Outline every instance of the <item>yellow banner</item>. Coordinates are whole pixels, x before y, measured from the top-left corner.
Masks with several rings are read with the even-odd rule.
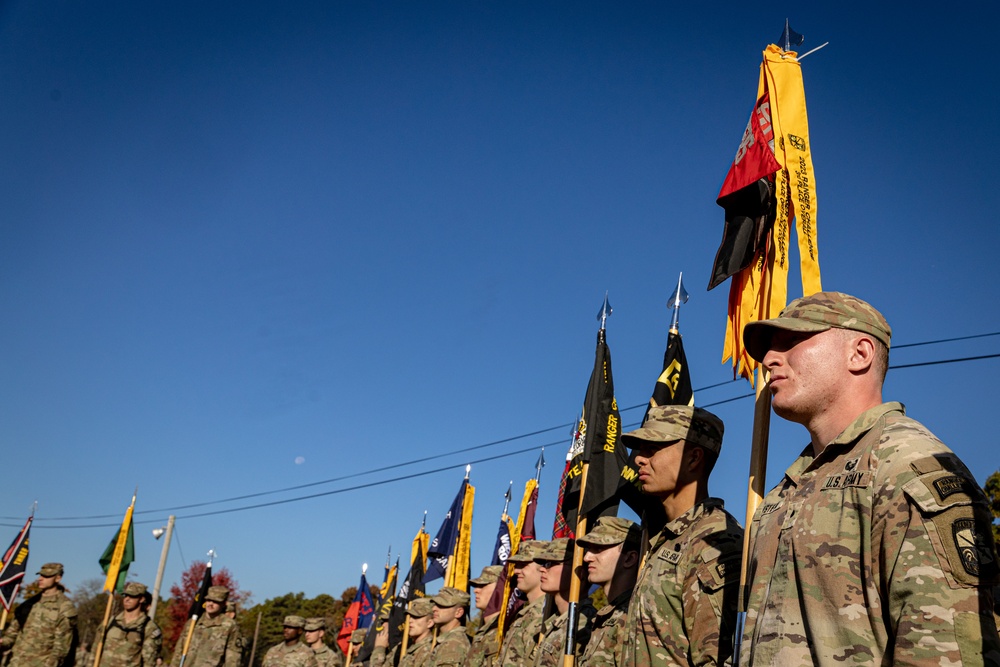
[[[467,482],[463,502],[461,520],[459,526],[459,533],[454,551],[447,574],[445,585],[464,591],[468,590],[471,544],[471,534],[475,488]]]
[[[816,226],[817,203],[801,69],[796,52],[785,52],[775,45],[769,45],[763,54],[758,86],[757,100],[767,91],[770,99],[770,118],[775,139],[773,152],[781,168],[775,175],[776,215],[766,248],[759,253],[751,266],[732,277],[729,301],[729,312],[722,362],[731,359],[736,373],[754,383],[753,374],[758,365],[743,348],[742,331],[747,323],[777,316],[787,303],[787,280],[789,265],[790,226],[794,219],[798,240],[803,296],[821,291]]]
[[[411,556],[410,563],[418,562],[423,564],[427,559],[427,554],[430,538],[428,533],[421,527],[414,539],[411,548]]]
[[[129,529],[131,525],[135,499],[134,496],[132,502],[126,511],[124,519],[115,542],[115,546],[112,558],[108,568],[106,580],[104,586],[104,591],[114,592],[116,587],[121,566],[128,539]]]

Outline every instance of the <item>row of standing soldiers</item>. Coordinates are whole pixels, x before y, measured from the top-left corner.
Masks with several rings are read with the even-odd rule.
[[[574,545],[570,539],[523,542],[511,557],[516,585],[526,601],[497,644],[497,616],[484,618],[471,641],[464,625],[469,593],[446,587],[432,597],[412,600],[407,608],[409,647],[389,647],[387,627],[377,636],[368,667],[556,667],[562,660],[568,627],[576,626],[575,658],[580,667],[660,667],[732,664],[749,665],[1000,665],[995,589],[1000,579],[989,504],[974,477],[957,456],[899,404],[881,400],[892,331],[881,312],[859,298],[836,292],[822,292],[791,302],[777,318],[748,324],[741,335],[747,352],[766,369],[774,413],[805,428],[811,440],[757,509],[749,530],[745,587],[740,587],[744,529],[708,491],[708,480],[721,451],[724,427],[720,418],[703,409],[687,406],[652,406],[641,428],[622,435],[622,443],[632,449],[642,491],[662,506],[665,522],[646,540],[632,521],[604,516],[578,542],[584,553],[580,572],[572,572]],[[48,564],[40,571],[39,593],[20,606],[0,645],[12,667],[64,667],[71,652],[75,612],[59,586],[62,565]],[[193,633],[185,667],[240,667],[243,646],[234,620],[222,614],[228,590],[213,586]],[[323,619],[285,618],[285,641],[267,652],[263,667],[337,667],[338,654],[322,645]],[[139,656],[109,667],[145,667],[138,637],[149,640],[159,631],[139,631],[127,605],[109,628],[107,652],[119,655],[110,637],[132,643],[121,655]],[[586,597],[571,620],[570,588],[573,575],[604,590],[608,604],[596,611]],[[486,568],[471,583],[482,611],[497,583],[498,569]],[[737,636],[737,607],[745,610],[744,624]],[[359,644],[364,635],[356,631],[351,643]]]

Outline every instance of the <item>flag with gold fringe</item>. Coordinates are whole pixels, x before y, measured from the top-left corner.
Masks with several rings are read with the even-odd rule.
[[[125,514],[122,525],[103,553],[99,560],[100,565],[107,576],[103,590],[115,593],[122,593],[127,575],[129,565],[134,561],[134,546],[133,523],[132,519],[135,500],[135,495],[133,495],[132,501]]]
[[[776,316],[786,305],[789,262],[790,228],[794,222],[797,235],[803,296],[821,291],[817,241],[817,198],[801,68],[796,52],[784,50],[773,44],[765,48],[759,76],[757,99],[741,142],[716,202],[725,209],[725,228],[710,279],[709,290],[732,277],[723,360],[732,360],[735,376],[742,376],[752,382],[757,364],[742,346],[742,330],[747,323]]]

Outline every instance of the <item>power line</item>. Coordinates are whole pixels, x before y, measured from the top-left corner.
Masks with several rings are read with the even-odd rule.
[[[309,483],[226,498],[166,508],[138,511],[134,514],[147,514],[177,511],[289,492],[387,471],[482,449],[574,426],[574,421],[551,427],[447,452]],[[388,480],[314,494],[276,501],[188,515],[178,518],[193,518],[253,509],[367,488],[377,484],[399,481],[452,469],[464,463],[412,474]],[[891,365],[888,369],[893,370],[998,358],[1000,354],[978,356],[896,365]],[[895,346],[895,349],[1000,335],[1000,332],[969,336]],[[75,521],[117,518],[116,514],[70,517],[36,518],[35,522],[42,521]],[[557,441],[484,459],[475,462],[483,462],[559,444],[564,441]],[[702,405],[706,408],[724,404],[751,397],[756,394],[749,393]],[[114,526],[119,524],[86,524],[84,525],[50,526],[41,525],[40,528],[84,528]],[[739,381],[736,379],[699,388],[694,392],[702,392]],[[648,401],[620,409],[624,412],[647,407]],[[160,520],[146,520],[135,523],[153,523]],[[17,520],[17,517],[0,517],[7,520]],[[10,524],[0,524],[9,527],[17,527]]]

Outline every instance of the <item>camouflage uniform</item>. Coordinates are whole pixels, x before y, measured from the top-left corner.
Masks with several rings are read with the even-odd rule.
[[[541,637],[535,657],[534,667],[559,667],[564,663],[568,611],[561,614],[554,615],[544,621],[541,630]],[[578,604],[579,614],[577,636],[577,650],[575,654],[579,655],[583,648],[588,643],[592,621],[596,612],[591,600],[587,598]]]
[[[324,644],[317,648],[312,649],[314,653],[319,667],[342,667],[343,663],[343,659],[340,653]],[[375,667],[374,655],[371,663]]]
[[[463,664],[469,651],[470,641],[465,627],[461,625],[438,635],[437,642],[428,665],[435,667],[455,667]]]
[[[516,619],[512,623],[504,637],[500,655],[500,667],[524,667],[534,664],[542,622],[542,618],[546,597],[544,595],[522,608]]]
[[[236,621],[221,613],[214,618],[210,618],[206,615],[197,619],[184,667],[240,667],[242,654],[242,638]],[[178,641],[171,663],[172,667],[179,667],[184,643],[193,621],[189,620],[186,624]]]
[[[640,572],[628,611],[627,634],[623,662],[628,667],[658,667],[678,665],[718,665],[731,659],[743,539],[743,532],[738,523],[723,507],[723,500],[708,497],[669,523],[653,538],[650,551]]]
[[[74,658],[75,654],[77,611],[60,586],[48,595],[36,594],[24,602],[15,610],[12,621],[5,631],[0,644],[5,652],[10,650],[10,660],[7,667],[57,667]]]
[[[290,645],[284,642],[270,648],[265,655],[262,665],[266,667],[319,667],[315,652],[301,641],[297,641]]]
[[[162,634],[159,627],[143,612],[135,621],[127,623],[123,611],[114,617],[107,632],[104,636],[101,658],[101,667],[155,667],[162,645]],[[97,632],[99,637],[103,634],[104,629],[102,625]]]
[[[618,667],[623,664],[623,652],[627,637],[626,623],[628,607],[633,591],[629,590],[622,593],[614,600],[595,613],[590,637],[577,662],[578,667]]]
[[[921,424],[905,416],[902,404],[886,403],[864,412],[815,459],[810,444],[756,511],[752,526],[749,604],[740,657],[742,665],[862,665],[902,663],[909,665],[1000,665],[1000,643],[991,609],[997,568],[987,503],[972,475],[956,456]]]
[[[415,642],[409,645],[405,654],[400,661],[398,667],[424,667],[430,663],[431,656],[433,648],[432,639],[432,634],[428,633]]]
[[[497,663],[499,656],[499,648],[496,635],[499,612],[483,620],[472,640],[465,662],[463,667],[494,667]]]
[[[370,660],[370,667],[393,667],[397,662],[401,643],[388,650],[382,646],[375,646]],[[321,663],[320,667],[325,666]]]

